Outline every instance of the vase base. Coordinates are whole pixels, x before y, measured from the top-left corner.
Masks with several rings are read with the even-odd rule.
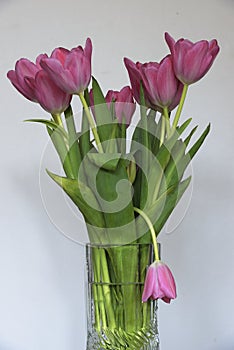
[[[126,349],[133,350],[159,350],[159,335],[154,333],[153,329],[147,328],[149,329],[141,329],[135,332],[127,332],[121,329],[111,330],[107,329],[99,333],[97,332],[88,333],[87,344],[87,350],[122,350]]]

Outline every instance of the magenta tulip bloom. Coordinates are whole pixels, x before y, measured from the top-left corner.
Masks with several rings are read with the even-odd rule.
[[[150,297],[152,300],[161,299],[166,303],[170,303],[171,299],[176,299],[176,287],[174,279],[172,274],[170,270],[167,265],[160,261],[156,261],[150,265],[147,271],[145,283],[142,298],[142,302],[146,302]]]
[[[27,59],[23,58],[17,61],[15,66],[15,70],[10,70],[7,74],[7,76],[16,89],[25,97],[31,101],[36,102],[38,102],[36,97],[34,88],[30,86],[27,82],[25,78],[30,78],[34,79],[36,74],[41,68],[39,64],[40,60],[43,56],[44,55],[39,55],[41,56],[38,56],[36,64],[35,64]]]
[[[214,39],[209,42],[205,40],[197,41],[199,42],[194,43],[186,39],[181,38],[177,42],[167,33],[165,33],[165,39],[168,45],[172,55],[173,63],[175,74],[180,81],[184,84],[189,85],[201,79],[208,71],[212,65],[214,60],[219,52],[219,47],[216,40]]]
[[[145,94],[150,103],[158,109],[158,106],[162,108],[167,107],[169,111],[175,108],[179,103],[182,93],[183,85],[175,76],[172,64],[172,59],[170,54],[159,63],[154,62],[146,63],[141,66],[142,77],[145,88]]]
[[[16,63],[15,70],[9,71],[7,75],[10,80],[17,90],[30,100],[38,103],[47,111],[52,114],[62,113],[69,106],[71,99],[71,95],[65,93],[55,85],[46,72],[42,69],[40,65],[40,61],[46,57],[46,55],[39,55],[36,61],[36,64],[26,59],[21,59]]]
[[[124,118],[125,118],[125,122],[127,126],[129,126],[131,122],[131,120],[136,108],[136,104],[134,103],[132,91],[130,87],[129,86],[125,86],[119,91],[117,91],[109,90],[105,98],[105,99],[107,103],[108,107],[110,107],[112,102],[114,103],[115,114],[117,119],[118,119],[119,123],[122,123],[123,119]]]
[[[74,48],[70,51],[63,48],[59,48],[55,49],[51,55],[51,57],[41,60],[41,65],[43,68],[58,87],[65,92],[71,94],[78,94],[84,91],[88,87],[91,77],[91,64],[92,44],[90,39],[88,38],[84,49],[80,46]]]

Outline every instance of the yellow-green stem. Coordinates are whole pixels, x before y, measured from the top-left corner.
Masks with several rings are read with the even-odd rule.
[[[160,140],[160,148],[164,142],[165,134],[165,119],[162,114],[162,123],[161,127]]]
[[[178,123],[182,110],[184,103],[187,93],[188,89],[188,85],[186,83],[183,88],[183,89],[179,105],[178,106],[174,120],[172,125],[174,129],[177,127]]]
[[[141,215],[147,224],[149,228],[151,234],[154,250],[155,256],[155,260],[158,261],[160,260],[158,248],[156,233],[155,231],[152,223],[148,216],[144,213],[141,209],[134,207],[134,211]]]
[[[62,119],[60,114],[52,114],[52,116],[56,124],[57,124],[63,128],[63,124]]]
[[[99,136],[97,132],[97,129],[95,124],[93,120],[93,118],[91,114],[87,103],[85,99],[83,94],[81,93],[77,94],[79,95],[81,102],[83,106],[89,123],[95,139],[98,150],[101,153],[103,153],[103,150]]]

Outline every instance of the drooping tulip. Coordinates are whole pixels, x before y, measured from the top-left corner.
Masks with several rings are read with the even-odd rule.
[[[180,81],[184,84],[189,85],[196,82],[202,78],[208,71],[212,65],[219,51],[219,47],[216,40],[214,39],[210,41],[204,40],[199,41],[194,43],[186,39],[181,38],[177,42],[168,34],[170,33],[165,33],[165,39],[168,45],[172,55],[173,62],[173,66],[175,74]]]
[[[182,93],[183,85],[175,76],[172,64],[172,59],[170,54],[159,63],[154,62],[146,63],[141,65],[140,69],[142,73],[143,82],[145,87],[145,95],[147,99],[154,106],[158,109],[158,106],[162,108],[167,107],[169,111],[175,108],[178,104]]]
[[[142,302],[146,302],[149,299],[155,300],[158,299],[162,299],[165,303],[170,303],[171,299],[176,299],[176,287],[174,278],[171,271],[167,265],[160,261],[156,261],[150,265],[147,271],[144,288],[142,296]]]
[[[70,51],[63,48],[59,48],[55,49],[51,55],[51,57],[41,60],[41,65],[51,78],[57,86],[65,92],[71,94],[78,94],[84,91],[88,87],[91,77],[91,65],[92,43],[88,37],[84,49],[80,46],[74,48]]]
[[[131,120],[136,108],[136,105],[133,99],[132,89],[128,86],[124,86],[120,91],[117,91],[109,90],[105,98],[106,101],[109,108],[111,105],[111,103],[114,103],[114,107],[116,118],[117,118],[119,123],[122,123],[124,117],[126,125],[129,126],[131,122]]]

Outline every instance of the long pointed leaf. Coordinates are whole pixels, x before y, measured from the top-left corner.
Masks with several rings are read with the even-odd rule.
[[[199,149],[203,143],[205,139],[209,133],[210,129],[210,124],[209,124],[200,137],[197,141],[191,148],[188,153],[191,159],[192,159]]]
[[[56,130],[61,133],[61,134],[67,141],[68,137],[67,132],[62,127],[55,123],[55,122],[43,119],[28,119],[24,121],[27,122],[31,122],[40,123],[45,125],[49,127],[54,130]]]
[[[90,224],[96,227],[105,227],[104,223],[103,214],[97,201],[92,191],[83,183],[75,179],[70,179],[56,175],[47,170],[48,175],[63,189],[80,210],[84,216],[88,224]]]
[[[73,168],[72,167],[68,149],[65,143],[63,138],[60,133],[59,133],[55,130],[53,130],[47,126],[47,130],[53,144],[56,150],[59,157],[65,173],[67,177],[72,178],[74,178]]]
[[[158,235],[173,210],[187,188],[190,182],[191,178],[190,177],[185,180],[177,185],[170,188],[160,196],[154,204],[147,210],[145,210],[145,214],[149,217],[154,226],[157,235]],[[148,232],[148,228],[144,220],[141,216],[138,216],[136,220],[136,225],[137,233],[138,237],[140,237]]]

